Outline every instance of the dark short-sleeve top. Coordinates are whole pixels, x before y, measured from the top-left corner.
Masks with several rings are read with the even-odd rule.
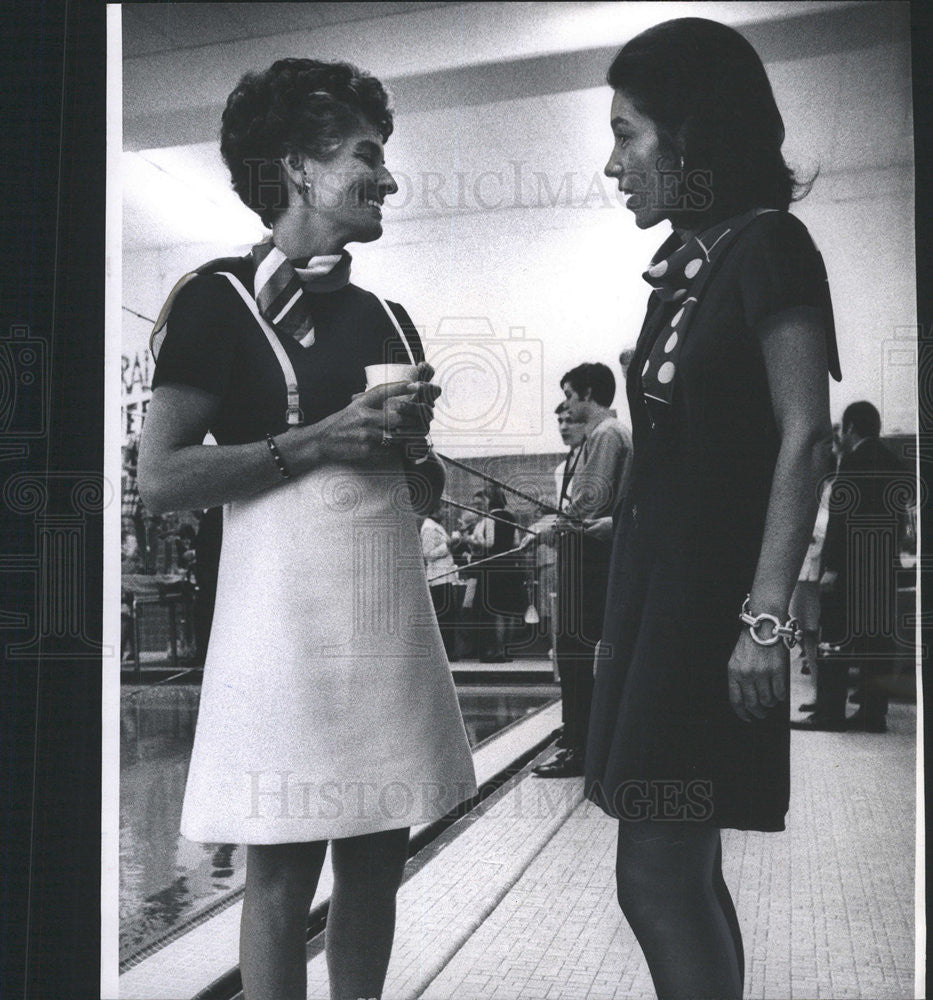
[[[218,444],[244,444],[287,429],[285,377],[271,346],[242,298],[220,271],[232,272],[251,293],[254,273],[250,257],[214,261],[180,288],[171,306],[152,382],[153,389],[174,383],[197,387],[220,398],[220,406],[210,430]],[[306,348],[288,335],[279,336],[294,369],[305,423],[316,423],[350,404],[353,394],[365,389],[365,365],[409,362],[409,356],[395,328],[376,296],[350,283],[337,291],[312,293],[315,342]],[[390,303],[418,362],[424,358],[420,337],[407,313],[397,303]]]
[[[704,290],[682,347],[671,406],[644,400],[641,393],[641,371],[654,340],[679,304],[662,305],[653,295],[630,368],[627,385],[635,438],[633,475],[635,487],[652,491],[652,508],[684,514],[709,501],[708,528],[729,526],[714,515],[731,508],[745,517],[750,503],[763,519],[779,442],[759,334],[770,318],[794,310],[812,308],[827,338],[827,354],[832,368],[837,367],[834,328],[822,260],[804,224],[786,212],[768,212],[754,219],[739,235]],[[758,559],[758,530],[749,532],[749,547]],[[658,496],[655,487],[677,486],[676,495]]]
[[[826,338],[831,368],[837,368],[834,332],[822,260],[803,224],[787,213],[773,212],[755,217],[737,236],[703,290],[681,348],[670,405],[644,399],[640,377],[654,340],[664,328],[668,310],[653,295],[628,374],[627,391],[632,418],[634,455],[629,491],[615,532],[602,640],[604,655],[597,673],[586,759],[588,795],[613,815],[620,815],[615,793],[629,781],[708,782],[713,812],[679,818],[708,819],[718,826],[765,830],[782,830],[789,799],[789,725],[787,701],[753,724],[740,721],[729,704],[727,663],[740,633],[739,611],[755,575],[780,441],[759,337],[770,318],[801,308],[812,309]]]

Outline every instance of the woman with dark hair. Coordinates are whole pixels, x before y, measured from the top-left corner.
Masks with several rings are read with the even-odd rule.
[[[458,604],[460,585],[452,549],[452,539],[444,526],[442,504],[438,504],[420,520],[420,536],[428,583],[436,617],[449,662],[457,660],[457,621],[459,610]]]
[[[521,613],[519,606],[523,597],[524,577],[515,567],[512,557],[486,564],[478,573],[474,604],[477,620],[481,625],[479,641],[479,658],[481,662],[510,662],[506,646],[510,628]],[[505,491],[495,484],[487,484],[474,494],[474,504],[492,516],[483,517],[475,526],[470,537],[474,560],[504,555],[516,546],[516,530],[514,526],[514,516],[507,506]]]
[[[674,228],[643,275],[654,289],[626,380],[635,441],[631,483],[616,530],[585,764],[587,796],[620,821],[617,860],[618,900],[643,949],[659,998],[740,997],[744,973],[741,932],[721,868],[721,829],[782,830],[789,799],[788,651],[800,634],[787,608],[816,514],[820,480],[829,468],[828,370],[839,377],[831,308],[823,263],[804,226],[786,211],[797,188],[780,150],[785,132],[764,68],[752,47],[735,30],[707,20],[690,18],[661,23],[625,44],[608,72],[614,145],[607,167],[642,230],[668,220]]]
[[[370,242],[382,236],[382,201],[398,189],[383,159],[393,119],[382,84],[346,64],[289,58],[245,77],[227,99],[220,146],[239,196],[272,231],[244,257],[212,261],[177,283],[157,322],[152,344],[158,355],[139,464],[140,490],[153,512],[225,505],[216,604],[181,824],[182,834],[195,841],[248,844],[240,948],[246,1000],[304,1000],[306,987],[305,927],[329,840],[335,878],[327,920],[327,956],[332,998],[381,996],[393,938],[396,894],[407,855],[409,826],[439,818],[475,789],[471,756],[437,624],[412,632],[411,622],[432,621],[433,610],[420,553],[417,513],[433,507],[445,474],[425,441],[437,393],[416,332],[403,309],[349,283],[348,242]],[[218,445],[202,445],[209,430]]]

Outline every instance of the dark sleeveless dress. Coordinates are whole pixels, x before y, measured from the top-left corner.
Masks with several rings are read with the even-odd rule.
[[[634,458],[630,490],[615,528],[608,592],[586,754],[586,795],[613,817],[705,822],[721,827],[782,831],[789,800],[789,720],[786,700],[754,723],[741,722],[729,703],[727,665],[740,633],[739,610],[751,586],[761,546],[779,442],[762,353],[755,329],[768,317],[803,305],[826,312],[828,304],[822,261],[804,226],[791,215],[775,212],[759,216],[740,233],[704,289],[681,351],[671,406],[648,404],[642,394],[641,373],[653,343],[669,316],[653,295],[629,371],[627,392],[633,424]],[[831,311],[824,319],[830,357],[836,358]]]

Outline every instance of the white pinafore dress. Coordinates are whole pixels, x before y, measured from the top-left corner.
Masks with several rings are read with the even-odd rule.
[[[199,712],[181,819],[181,833],[193,841],[266,844],[336,839],[420,824],[442,816],[476,791],[473,762],[426,580],[417,519],[411,508],[401,459],[393,448],[363,468],[345,464],[325,465],[251,498],[225,504],[216,604],[204,671]],[[292,406],[298,401],[293,369],[275,334],[258,313],[253,299],[234,276],[226,274],[254,315],[282,365]],[[385,307],[411,356],[410,346],[390,309]]]

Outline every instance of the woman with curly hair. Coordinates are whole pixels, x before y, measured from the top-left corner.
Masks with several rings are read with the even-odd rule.
[[[181,823],[182,834],[195,841],[248,844],[240,946],[241,973],[247,1000],[295,1000],[306,997],[306,921],[329,841],[334,871],[326,944],[332,998],[381,996],[393,939],[396,895],[407,856],[409,827],[438,818],[476,790],[472,762],[421,559],[417,514],[433,507],[443,486],[443,468],[426,443],[437,387],[406,311],[350,283],[347,244],[381,237],[383,201],[398,189],[384,162],[384,144],[394,128],[386,94],[379,81],[346,64],[287,58],[241,79],[222,114],[221,150],[238,194],[272,231],[245,256],[212,261],[178,282],[157,322],[153,340],[157,362],[139,462],[139,490],[153,512],[224,506],[223,538],[216,603]],[[367,366],[400,365],[388,383],[365,390]],[[209,431],[217,446],[202,444]]]
[[[781,152],[785,131],[764,67],[751,45],[735,30],[705,19],[687,18],[658,24],[627,42],[609,68],[613,148],[604,173],[615,180],[640,230],[668,221],[674,228],[643,274],[653,290],[626,381],[634,438],[633,475],[616,530],[585,762],[585,794],[619,821],[616,874],[619,902],[645,954],[659,998],[741,997],[744,951],[737,917],[722,871],[720,829],[782,831],[789,800],[788,647],[801,637],[787,609],[816,515],[820,481],[829,469],[828,371],[839,378],[830,300],[822,261],[804,225],[787,212],[798,185]]]

